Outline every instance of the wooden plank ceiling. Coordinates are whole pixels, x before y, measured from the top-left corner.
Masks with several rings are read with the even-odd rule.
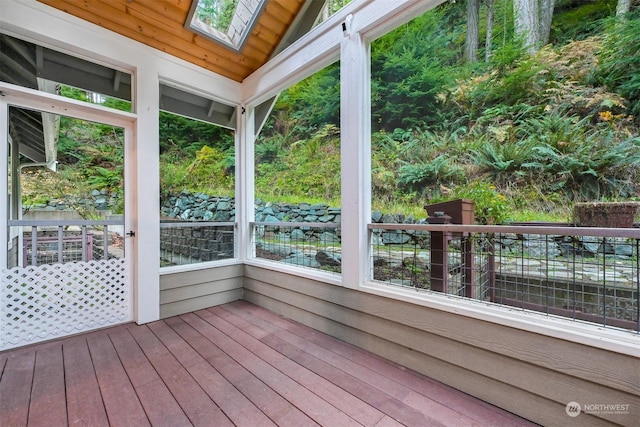
[[[234,80],[240,82],[261,66],[266,63],[301,10],[306,0],[268,0],[265,7],[242,50],[238,53],[186,28],[185,24],[191,5],[191,0],[37,0],[43,3],[147,45]]]

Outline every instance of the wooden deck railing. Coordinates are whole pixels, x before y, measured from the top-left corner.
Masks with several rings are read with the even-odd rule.
[[[381,235],[385,233],[403,231],[413,236],[403,244],[373,247],[372,256],[372,279],[396,285],[407,286],[529,310],[640,332],[640,230],[636,228],[602,228],[535,225],[499,226],[467,225],[441,225],[369,224],[370,233]]]
[[[109,249],[109,227],[123,226],[122,220],[8,220],[8,227],[19,227],[19,231],[16,235],[22,234],[23,239],[22,252],[22,266],[39,265],[45,263],[60,263],[72,261],[89,261],[96,258],[107,259],[114,256],[121,257],[123,253],[116,253]]]

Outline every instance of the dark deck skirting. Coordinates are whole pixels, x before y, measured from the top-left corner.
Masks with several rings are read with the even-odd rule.
[[[191,425],[212,426],[347,426],[529,426],[533,424],[516,416],[386,360],[244,301],[232,303],[143,325],[128,324],[28,347],[0,353],[0,427],[33,426],[187,426]]]

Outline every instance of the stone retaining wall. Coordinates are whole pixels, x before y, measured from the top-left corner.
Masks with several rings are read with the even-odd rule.
[[[92,190],[89,194],[84,196],[78,195],[69,195],[62,198],[53,198],[48,200],[47,203],[36,204],[24,207],[26,211],[32,210],[45,211],[83,210],[96,210],[98,211],[113,210],[121,204],[121,195],[115,194],[111,194],[104,190]]]
[[[197,221],[231,222],[235,221],[235,199],[231,197],[221,197],[184,191],[177,195],[168,197],[163,201],[161,209],[161,216],[170,220]],[[259,199],[256,201],[255,222],[291,222],[330,223],[339,224],[341,220],[341,208],[322,204],[301,203],[297,204],[265,202]],[[421,224],[426,224],[426,218],[418,219],[400,214],[385,214],[375,210],[372,214],[372,223]],[[401,244],[409,242],[416,237],[416,232],[392,231],[394,232],[376,233],[376,242],[380,244]],[[305,236],[293,234],[293,240],[316,241],[322,239],[322,233],[327,231],[321,228],[310,228],[303,231]],[[282,229],[285,234],[300,233],[299,229]]]
[[[160,247],[163,266],[187,264],[233,258],[235,254],[235,239],[233,226],[213,227],[201,226],[203,227],[178,227],[160,228]]]

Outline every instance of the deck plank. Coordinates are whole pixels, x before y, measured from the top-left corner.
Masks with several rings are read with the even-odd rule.
[[[246,307],[248,314],[255,322],[259,319],[270,320],[298,336],[306,339],[325,349],[369,367],[392,378],[401,379],[403,383],[421,395],[450,408],[468,418],[467,423],[477,422],[483,425],[500,425],[516,423],[522,421],[519,417],[505,411],[499,410],[494,406],[471,397],[464,393],[412,371],[342,341],[333,339],[327,335],[295,322],[286,321],[279,316],[265,310],[259,312],[253,310],[254,305],[242,303],[230,309],[238,310],[242,307]],[[420,397],[413,394],[407,398],[414,407],[421,407],[424,403]]]
[[[95,334],[87,338],[88,344],[110,425],[115,427],[119,426],[126,427],[133,425],[142,427],[150,424],[133,386],[130,381],[106,332],[102,334]]]
[[[130,380],[134,387],[138,387],[143,385],[161,380],[160,377],[147,358],[138,344],[128,330],[109,331],[109,336],[112,342],[120,360]]]
[[[128,330],[122,330],[110,331],[109,335],[112,342],[122,364],[152,425],[188,426],[192,424],[142,351]]]
[[[26,352],[28,353],[14,354],[6,359],[5,366],[0,384],[0,426],[19,426],[27,424],[30,395],[35,362],[35,352]]]
[[[443,425],[432,417],[406,405],[399,399],[370,384],[359,376],[337,369],[332,365],[282,340],[273,334],[262,341],[278,350],[285,356],[293,360],[332,382],[372,406],[378,409],[403,424],[408,425],[423,426],[421,425],[438,426]]]
[[[488,403],[472,397],[467,394],[411,370],[405,368],[376,355],[303,325],[283,318],[267,310],[261,310],[256,306],[245,301],[241,301],[229,307],[230,310],[246,310],[248,316],[255,322],[260,322],[260,318],[267,322],[272,322],[280,328],[284,329],[308,340],[323,348],[375,369],[379,372],[388,372],[389,377],[400,380],[413,390],[465,416],[472,422],[476,422],[482,425],[534,425],[513,414]],[[416,398],[412,395],[411,400]]]
[[[66,396],[65,389],[64,366],[62,349],[61,345],[46,347],[36,351],[36,356],[33,383],[30,402],[28,424],[37,425],[41,425],[62,426],[67,425]]]
[[[82,335],[64,341],[63,346],[64,371],[67,397],[68,422],[70,426],[108,426],[108,420],[86,340]]]
[[[272,346],[286,356],[321,375],[373,406],[381,410],[397,420],[407,425],[444,425],[439,422],[449,420],[460,422],[469,420],[460,420],[460,416],[447,408],[429,401],[425,408],[416,409],[402,402],[412,392],[407,387],[365,366],[359,364],[339,355],[323,349],[302,337],[291,333],[283,329],[263,339],[263,342]],[[301,329],[310,329],[301,325]]]

